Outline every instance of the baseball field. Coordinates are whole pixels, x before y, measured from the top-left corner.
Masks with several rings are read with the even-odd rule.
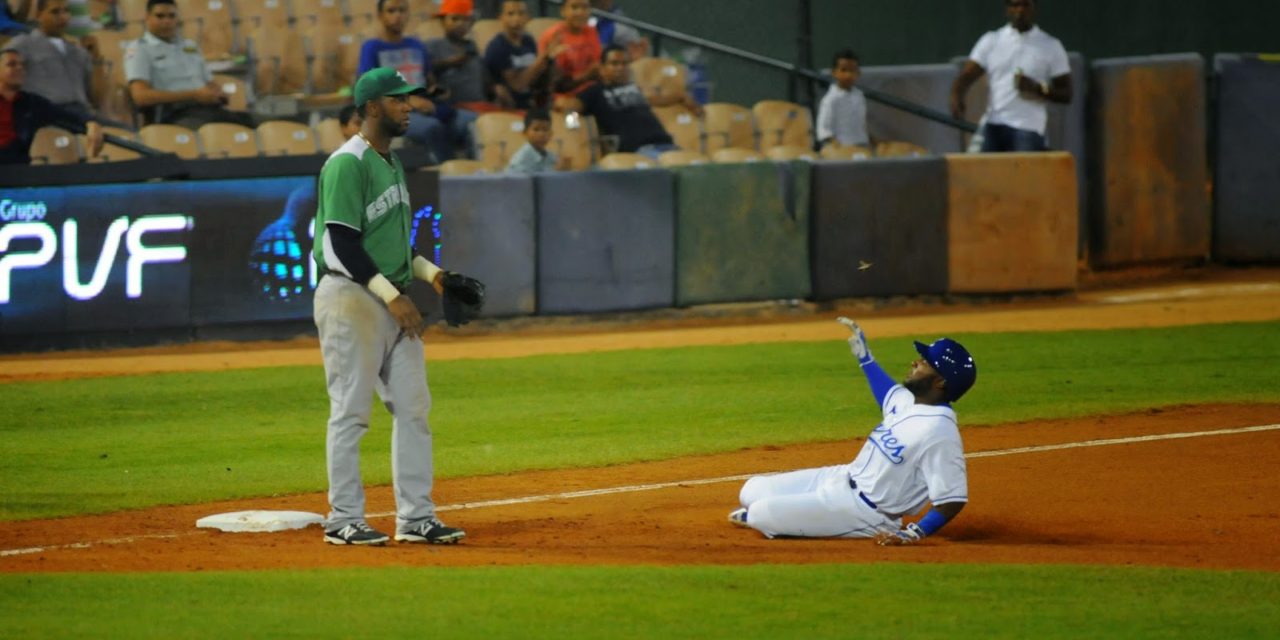
[[[601,322],[494,323],[459,333],[434,330],[426,337],[440,517],[470,534],[459,546],[334,547],[322,543],[319,527],[273,533],[223,533],[194,526],[201,516],[253,508],[325,512],[324,428],[328,405],[315,341],[249,345],[212,344],[111,352],[0,357],[0,632],[5,637],[529,637],[1274,637],[1280,618],[1280,269],[1206,271],[1181,280],[1092,289],[1077,295],[1021,301],[875,304]],[[968,461],[971,503],[941,534],[912,547],[884,548],[854,540],[770,540],[725,522],[745,476],[849,461],[879,414],[849,352],[837,314],[859,318],[884,369],[900,377],[914,355],[910,341],[948,335],[964,342],[979,363],[977,386],[957,405]],[[379,406],[362,449],[371,525],[391,530],[390,416]]]

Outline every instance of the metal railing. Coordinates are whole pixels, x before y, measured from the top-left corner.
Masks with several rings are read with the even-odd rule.
[[[832,82],[831,78],[812,69],[755,53],[614,13],[592,9],[592,14],[665,38],[688,44],[789,73],[793,79],[802,79],[827,84]],[[858,86],[859,90],[869,99],[893,108],[970,133],[977,131],[977,125],[953,116],[872,88]],[[541,13],[546,16],[548,5],[562,5],[564,0],[539,0]]]

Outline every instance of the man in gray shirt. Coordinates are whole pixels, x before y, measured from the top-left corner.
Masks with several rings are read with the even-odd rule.
[[[142,110],[147,121],[178,125],[193,129],[212,122],[229,122],[251,127],[256,126],[249,113],[231,111],[225,108],[228,97],[215,82],[196,43],[178,34],[177,8],[174,0],[147,0],[146,34],[127,48],[124,66],[130,96],[136,107]]]
[[[468,37],[473,21],[470,2],[452,2],[443,4],[437,17],[441,22],[446,37],[430,39],[424,43],[432,62],[432,66],[440,84],[449,91],[448,102],[465,109],[478,107],[482,110],[493,109],[476,104],[491,102],[490,95],[499,106],[510,109],[515,104],[505,86],[495,84],[489,75],[476,43]]]
[[[26,91],[40,95],[64,110],[87,119],[97,119],[91,98],[94,68],[91,54],[80,45],[63,37],[70,20],[68,0],[37,0],[37,28],[5,43],[3,49],[20,52],[27,71]]]

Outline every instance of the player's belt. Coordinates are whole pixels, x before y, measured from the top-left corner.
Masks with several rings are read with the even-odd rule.
[[[860,499],[871,508],[874,510],[879,510],[876,504],[866,497],[864,493],[858,490],[856,482],[851,476],[849,482],[850,488],[855,491]]]
[[[349,280],[355,282],[352,278],[343,272],[325,269],[326,270],[321,270],[321,277],[326,276],[332,276]],[[401,287],[393,282],[392,284],[400,291],[403,293],[407,291],[407,287]]]

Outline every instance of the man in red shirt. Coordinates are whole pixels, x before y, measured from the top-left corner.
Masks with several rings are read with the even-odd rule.
[[[561,7],[562,22],[544,32],[538,40],[539,53],[560,49],[559,55],[555,56],[555,66],[558,76],[553,85],[555,91],[561,94],[576,94],[599,78],[600,61],[603,51],[597,30],[589,24],[591,10],[588,0],[566,0]]]
[[[0,54],[0,164],[30,164],[30,147],[37,131],[43,126],[56,125],[74,133],[86,133],[91,155],[96,156],[100,151],[104,142],[103,132],[98,123],[61,109],[42,97],[21,90],[25,79],[25,70],[20,52],[4,49]]]

